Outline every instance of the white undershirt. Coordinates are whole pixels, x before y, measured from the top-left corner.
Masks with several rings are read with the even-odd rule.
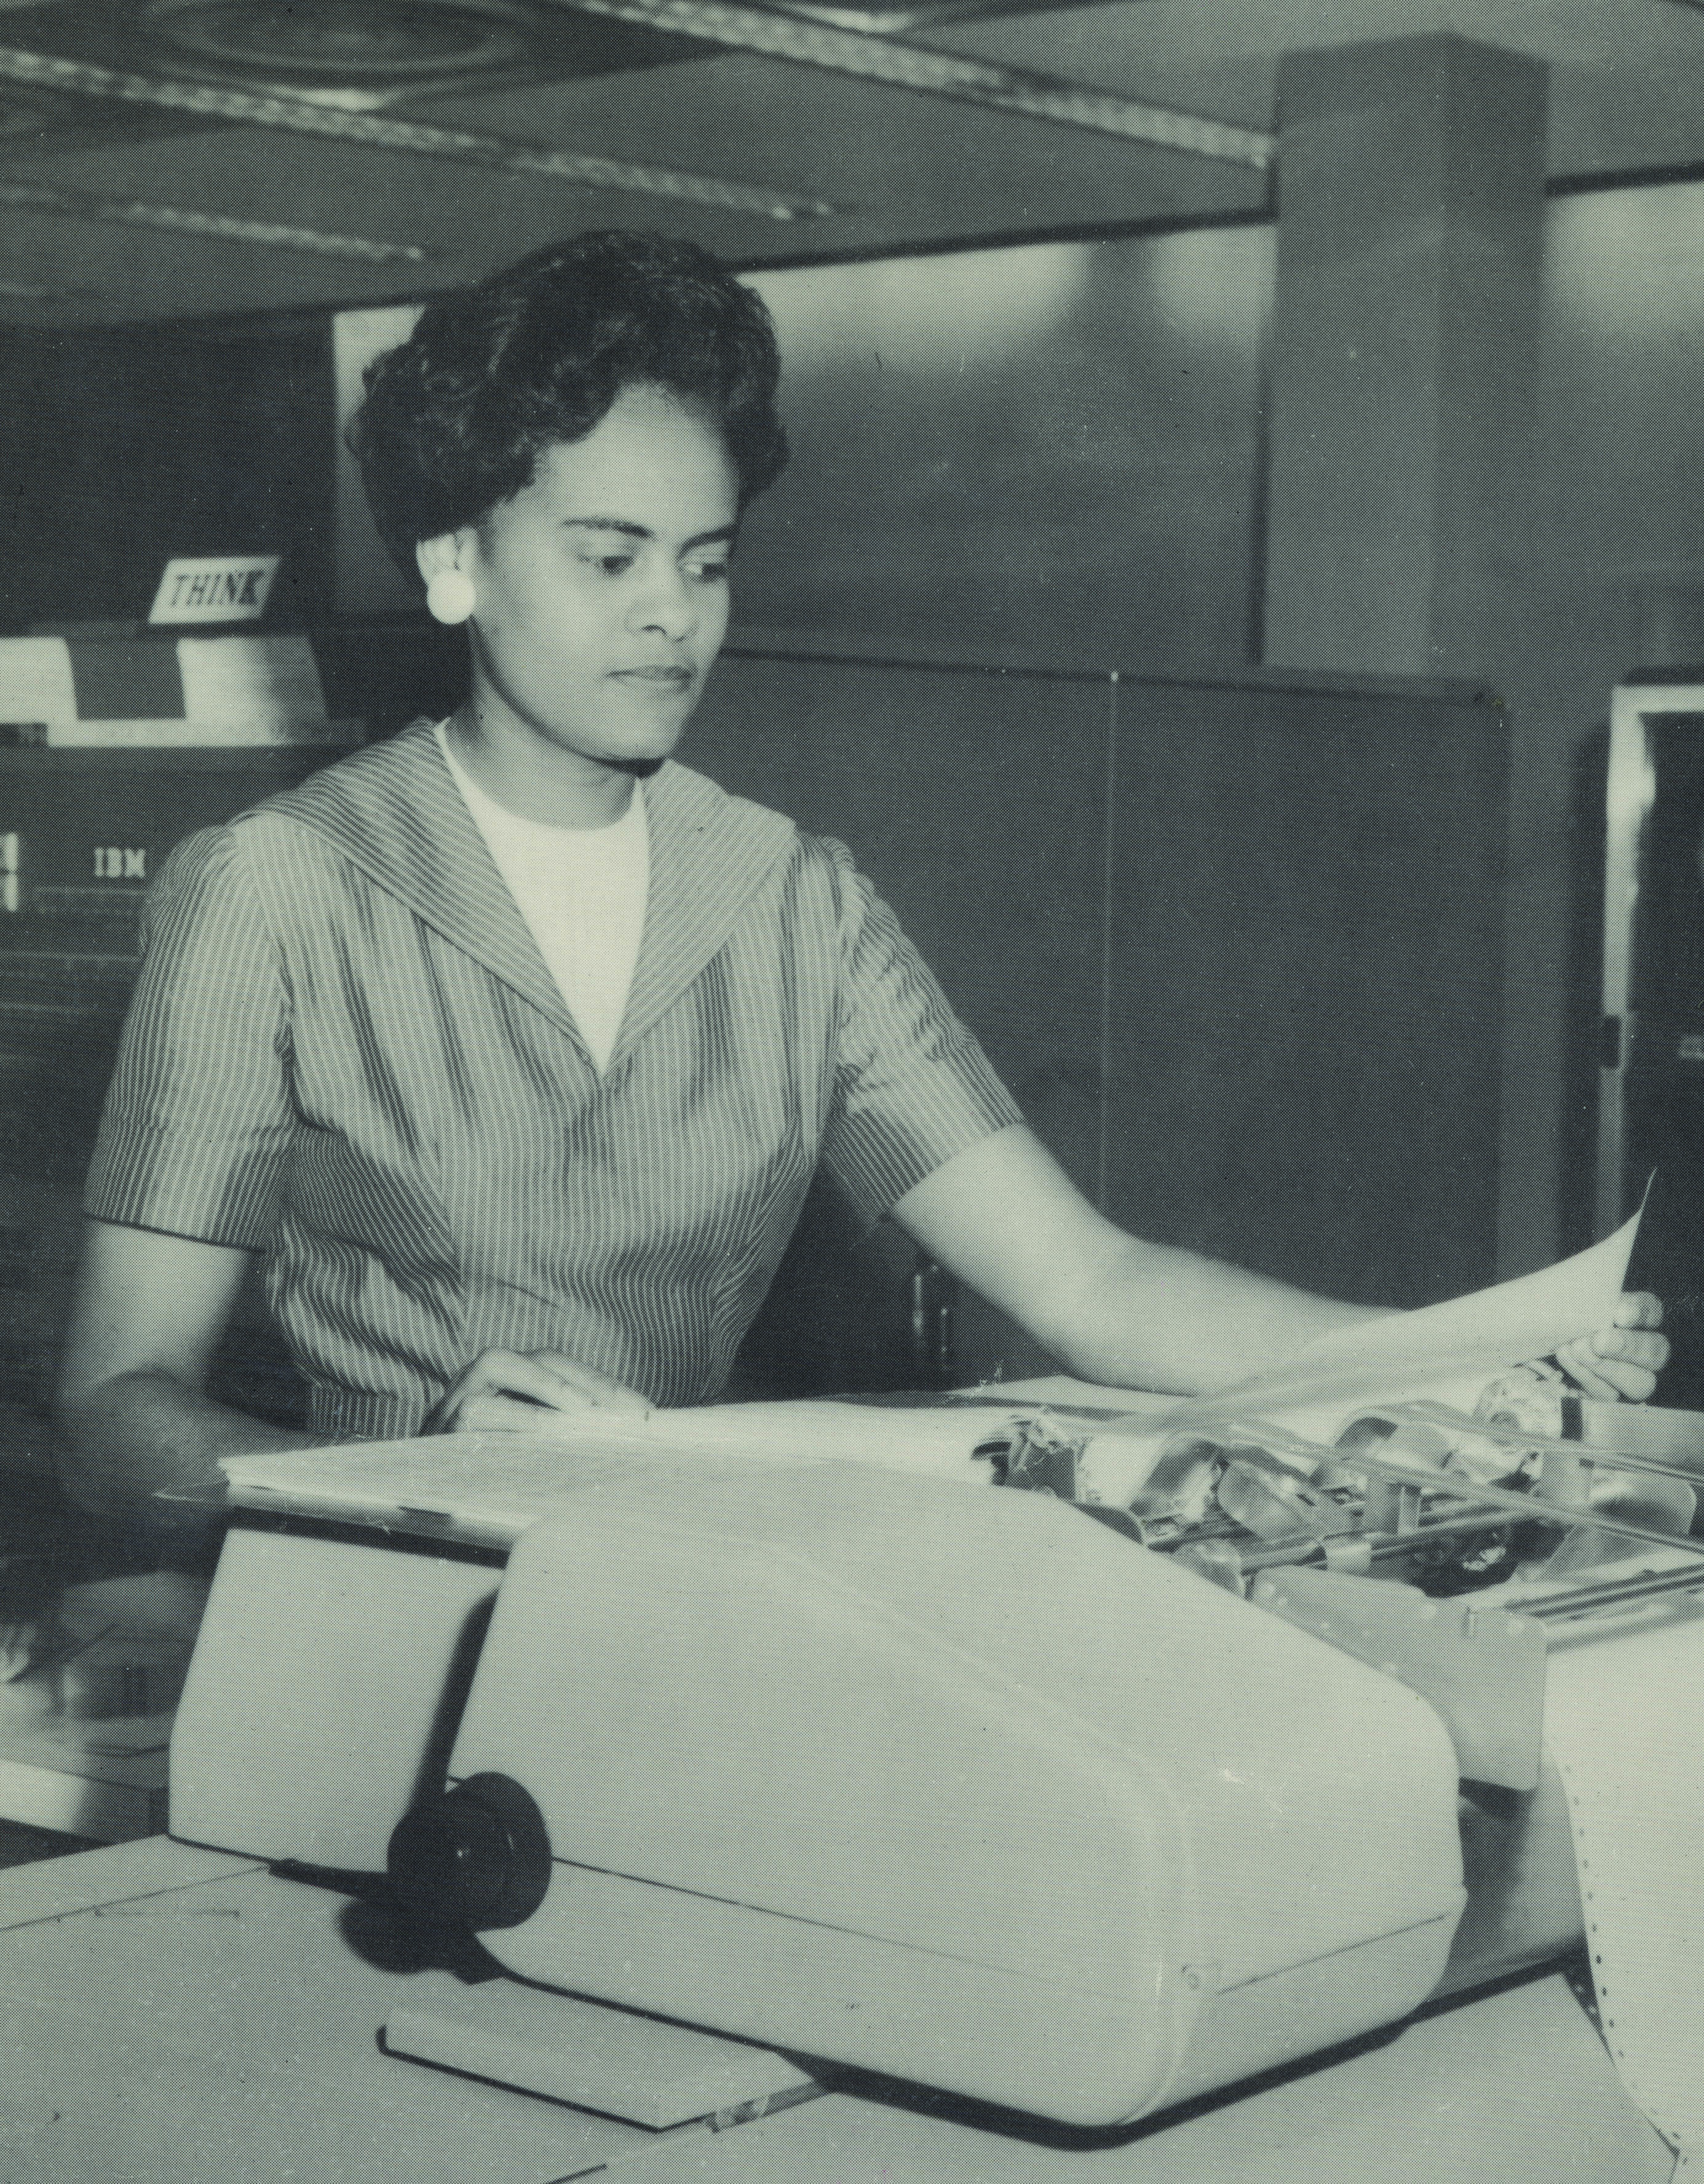
[[[607,1067],[628,998],[643,929],[649,886],[649,838],[643,797],[637,784],[622,818],[603,827],[582,829],[543,823],[511,813],[486,794],[456,759],[443,722],[435,732],[451,774],[600,1072]]]

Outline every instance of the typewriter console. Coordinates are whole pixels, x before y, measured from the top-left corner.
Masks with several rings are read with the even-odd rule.
[[[173,1741],[172,1830],[190,1841],[307,1867],[381,1870],[434,1917],[461,1921],[522,1981],[1085,2126],[1125,2122],[1401,2020],[1428,1997],[1556,1954],[1582,1930],[1567,1814],[1542,1742],[1547,1644],[1562,1624],[1614,1674],[1618,1633],[1682,1603],[1704,1578],[1691,1521],[1695,1421],[1624,1412],[1601,1443],[1417,1407],[1362,1415],[1330,1447],[1239,1422],[1148,1445],[1117,1424],[1037,1406],[991,1419],[959,1480],[855,1462],[670,1453],[561,1464],[554,1505],[502,1545],[454,1546],[424,1485],[381,1520],[331,1523],[242,1489]],[[390,1451],[429,1474],[445,1444]],[[327,1454],[348,1478],[378,1450]]]

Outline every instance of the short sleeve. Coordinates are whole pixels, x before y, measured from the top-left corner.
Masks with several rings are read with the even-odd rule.
[[[236,831],[216,827],[188,838],[170,857],[144,907],[142,967],[124,1031],[84,1198],[91,1217],[249,1250],[263,1249],[273,1229],[295,1124],[287,1079],[289,1011],[279,949],[263,915]]]
[[[872,1222],[945,1162],[993,1133],[1022,1120],[1020,1112],[974,1037],[955,1015],[934,978],[904,933],[896,917],[855,866],[841,844],[821,844],[833,861],[838,897],[841,999],[835,1090],[822,1144],[822,1162],[866,1218]]]

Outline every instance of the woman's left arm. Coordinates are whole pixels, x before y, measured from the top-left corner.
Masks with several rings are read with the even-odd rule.
[[[927,1252],[1020,1324],[1077,1375],[1101,1384],[1192,1393],[1210,1392],[1271,1367],[1320,1334],[1381,1315],[1380,1310],[1327,1299],[1183,1251],[1145,1241],[1120,1230],[1094,1210],[1028,1128],[1018,1126],[995,1132],[946,1162],[900,1198],[893,1216]],[[1668,1351],[1655,1298],[1623,1297],[1612,1325],[1567,1346],[1560,1360],[1592,1395],[1648,1398]]]

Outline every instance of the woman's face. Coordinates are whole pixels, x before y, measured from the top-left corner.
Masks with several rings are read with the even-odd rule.
[[[626,388],[593,431],[580,442],[555,443],[539,458],[530,485],[453,539],[454,559],[475,587],[471,632],[475,695],[483,733],[522,736],[599,766],[660,760],[673,749],[695,705],[726,632],[729,610],[727,566],[738,517],[738,477],[720,433],[699,415],[655,387]]]

